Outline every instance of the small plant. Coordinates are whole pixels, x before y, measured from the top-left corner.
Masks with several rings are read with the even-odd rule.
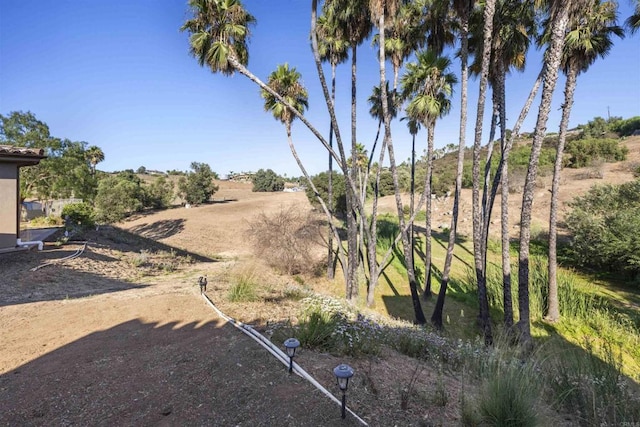
[[[422,362],[418,361],[410,379],[408,384],[400,389],[400,395],[401,409],[406,410],[408,409],[409,398],[413,395],[413,393],[417,379],[422,370]]]
[[[149,253],[148,251],[143,249],[139,252],[141,253],[135,255],[130,261],[131,264],[136,267],[143,267],[149,264]]]
[[[437,380],[436,379],[435,387],[433,391],[431,401],[432,399],[433,404],[441,407],[445,407],[449,400],[449,395],[444,380],[442,371],[442,367],[440,367]]]

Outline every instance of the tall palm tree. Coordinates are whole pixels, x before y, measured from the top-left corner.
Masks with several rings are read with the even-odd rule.
[[[322,61],[329,62],[331,69],[331,101],[335,106],[336,74],[336,69],[339,64],[345,62],[348,58],[348,51],[349,45],[341,33],[339,24],[328,7],[326,13],[319,17],[317,22],[318,46],[319,55]],[[335,275],[334,248],[333,247],[333,234],[329,228],[327,244],[328,248],[327,261],[327,277],[332,280]],[[333,178],[333,157],[329,154],[328,167],[328,198],[329,210],[333,213]],[[330,125],[329,144],[333,148],[333,124],[331,121]]]
[[[408,228],[405,221],[399,183],[393,143],[391,132],[391,118],[388,109],[386,83],[385,19],[387,15],[394,16],[398,6],[398,0],[370,0],[371,16],[377,27],[379,40],[378,45],[379,49],[378,56],[380,75],[380,83],[382,103],[383,119],[385,131],[384,138],[389,156],[389,163],[394,185],[394,191],[405,261],[415,318],[416,324],[424,324],[426,321],[420,300],[414,266],[411,262],[411,249],[408,237]]]
[[[469,16],[474,6],[475,0],[437,0],[430,3],[425,15],[425,25],[429,31],[427,42],[429,48],[439,53],[443,51],[445,46],[454,44],[455,34],[453,29],[457,29],[457,33],[460,41],[461,89],[458,152],[454,197],[449,236],[444,265],[442,272],[441,286],[440,311],[443,309],[455,245],[458,216],[461,193],[467,122],[468,65],[469,43]]]
[[[190,0],[189,5],[191,16],[180,29],[189,32],[190,52],[198,61],[201,65],[209,67],[212,72],[229,75],[237,71],[249,79],[265,91],[272,95],[290,109],[291,113],[302,121],[305,125],[341,166],[345,171],[346,157],[342,151],[339,156],[318,130],[307,120],[305,116],[273,89],[263,82],[247,69],[248,57],[247,45],[250,32],[249,27],[255,22],[255,18],[245,11],[240,0]],[[318,202],[325,213],[332,228],[334,237],[338,243],[338,248],[342,247],[338,231],[331,221],[331,214],[301,162],[295,151],[291,146],[294,156],[308,184],[317,196]],[[319,72],[325,98],[329,99],[328,92],[322,73]],[[332,119],[337,140],[339,140],[339,135],[331,105],[329,109],[332,114]],[[317,67],[322,69],[315,45],[314,54]],[[337,254],[342,265],[346,265],[342,251]],[[311,25],[315,25],[315,6],[312,13],[313,19]],[[312,30],[312,43],[317,43]],[[347,273],[346,268],[343,272],[347,281]],[[312,0],[313,6],[317,4],[317,0]]]
[[[530,39],[536,32],[534,8],[532,3],[515,0],[498,0],[494,19],[489,76],[489,83],[492,88],[494,111],[492,118],[485,168],[482,208],[482,227],[481,250],[484,271],[486,271],[489,228],[492,210],[498,187],[498,183],[502,181],[503,189],[508,190],[508,159],[511,147],[506,137],[506,75],[513,69],[520,71],[524,70],[526,56],[530,43]],[[506,326],[510,327],[513,323],[512,318],[510,280],[511,282],[508,220],[501,229],[503,249],[502,253],[504,316]],[[501,152],[500,163],[491,187],[490,178],[496,118],[499,118],[500,128],[500,142]],[[470,41],[473,51],[479,51],[482,46],[483,17],[479,13],[472,16],[472,35]],[[503,191],[501,201],[502,218],[508,218],[508,191]],[[480,56],[476,54],[474,63],[470,67],[471,71],[477,73],[481,69]]]
[[[352,79],[351,92],[351,155],[355,157],[357,150],[357,134],[356,121],[357,93],[356,89],[357,73],[357,48],[369,35],[372,27],[369,18],[368,0],[329,0],[325,3],[326,11],[334,16],[341,31],[351,48],[351,75]],[[346,193],[347,205],[347,228],[348,264],[350,281],[346,285],[348,299],[354,299],[358,294],[358,285],[355,280],[358,265],[357,248],[357,221],[354,209],[358,192],[348,186]],[[351,181],[355,185],[357,172],[355,162],[348,171]]]
[[[407,64],[407,70],[402,79],[403,98],[409,101],[406,110],[408,117],[420,122],[427,128],[427,168],[425,180],[426,207],[425,254],[425,297],[429,298],[431,291],[431,187],[433,164],[434,133],[436,120],[449,112],[450,108],[450,97],[457,79],[453,73],[449,72],[451,61],[446,57],[439,57],[432,51],[421,51],[416,56],[416,62]]]
[[[485,344],[489,345],[493,342],[489,313],[486,284],[486,271],[483,266],[482,247],[482,212],[480,204],[480,152],[482,136],[482,127],[485,105],[491,53],[491,43],[493,32],[493,18],[495,11],[495,0],[489,0],[485,2],[484,11],[483,46],[476,120],[473,150],[473,165],[472,172],[473,180],[472,199],[473,223],[474,260],[478,291],[480,321],[484,336]]]
[[[105,157],[104,153],[99,147],[95,146],[89,146],[85,152],[85,156],[90,166],[92,175],[95,175],[96,169],[97,164],[104,161]]]
[[[558,76],[558,71],[561,64],[565,39],[565,34],[569,19],[569,13],[582,0],[571,0],[563,2],[557,1],[550,2],[549,19],[551,27],[548,46],[544,56],[543,85],[541,99],[532,144],[532,149],[523,192],[520,225],[518,271],[518,286],[519,320],[517,326],[521,341],[525,348],[532,348],[532,339],[530,330],[529,279],[530,231],[533,199],[538,168],[538,162],[544,137],[552,99]]]
[[[548,306],[546,316],[547,320],[554,322],[560,318],[557,282],[557,218],[559,183],[560,174],[568,125],[578,76],[585,71],[600,57],[604,58],[609,52],[613,45],[612,36],[624,37],[624,30],[616,24],[617,3],[610,1],[592,0],[571,17],[568,31],[566,35],[562,60],[562,70],[566,76],[565,91],[565,102],[563,103],[552,185],[549,228],[549,251],[548,274],[549,279]]]

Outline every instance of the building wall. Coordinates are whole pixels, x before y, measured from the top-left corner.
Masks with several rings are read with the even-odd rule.
[[[12,248],[16,246],[17,233],[19,228],[17,212],[18,194],[17,182],[18,176],[18,169],[16,164],[12,163],[0,163],[0,249],[8,248]]]

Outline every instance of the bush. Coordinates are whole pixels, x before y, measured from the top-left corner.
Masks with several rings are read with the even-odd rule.
[[[269,169],[265,170],[261,169],[256,172],[252,178],[253,187],[252,192],[276,192],[284,190],[284,179],[276,174],[273,170]]]
[[[96,196],[95,203],[96,220],[107,223],[120,221],[132,213],[138,211],[142,210],[144,197],[142,188],[139,180],[135,175],[124,172],[116,176],[110,176],[101,180],[98,186],[98,192]]]
[[[343,217],[346,213],[345,179],[343,175],[334,171],[332,174],[332,189],[333,211],[336,216]],[[313,177],[312,176],[312,181],[318,192],[322,200],[326,203],[328,203],[328,180],[329,176],[328,172],[323,172]],[[309,185],[306,190],[306,194],[312,206],[319,208],[320,205],[312,188]]]
[[[160,176],[152,183],[150,185],[147,190],[147,200],[144,205],[150,207],[158,209],[168,208],[172,203],[174,195],[173,191],[174,187],[174,183],[167,180],[164,176]]]
[[[610,126],[611,130],[615,131],[621,136],[628,136],[633,134],[635,130],[640,130],[640,116],[637,116],[624,120],[621,119],[617,121]]]
[[[573,246],[572,250],[575,259],[579,264],[591,266],[611,271],[629,273],[633,276],[640,274],[640,214],[640,180],[616,186],[612,185],[594,186],[584,196],[576,198],[571,204],[572,209],[566,220],[567,224],[573,235]]]
[[[93,208],[89,205],[85,203],[73,203],[64,206],[61,213],[62,217],[66,220],[67,216],[69,221],[72,224],[78,225],[84,228],[88,228],[95,225],[94,218],[94,213]]]
[[[316,240],[320,234],[318,222],[310,219],[304,214],[292,207],[284,208],[272,215],[262,213],[256,216],[250,225],[248,234],[253,243],[257,255],[265,259],[270,266],[281,272],[289,274],[312,273],[317,263],[314,257],[314,249],[318,248]]]
[[[568,142],[565,150],[568,155],[567,166],[574,168],[579,168],[589,166],[598,161],[612,162],[625,160],[628,153],[628,149],[625,145],[620,145],[618,141],[614,139],[599,139],[591,138],[587,139],[572,140]]]

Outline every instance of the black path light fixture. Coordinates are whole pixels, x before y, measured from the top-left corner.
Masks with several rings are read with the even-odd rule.
[[[336,377],[339,387],[342,392],[342,411],[341,415],[342,419],[346,419],[346,393],[348,386],[349,380],[354,374],[354,370],[349,366],[345,364],[341,364],[332,370]]]
[[[288,356],[289,356],[290,361],[289,366],[289,373],[292,373],[293,365],[293,359],[295,356],[296,349],[300,346],[300,342],[295,338],[288,338],[288,339],[284,341],[284,345]]]

